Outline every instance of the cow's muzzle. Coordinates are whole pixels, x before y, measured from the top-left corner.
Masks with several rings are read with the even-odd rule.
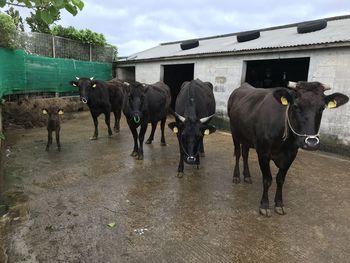
[[[87,103],[87,98],[83,97],[81,97],[81,101],[85,104]]]
[[[196,164],[197,158],[193,156],[189,156],[186,158],[186,162],[189,164]]]
[[[303,148],[306,150],[316,150],[318,149],[320,144],[320,140],[318,136],[307,136],[304,141],[304,143],[305,143]]]

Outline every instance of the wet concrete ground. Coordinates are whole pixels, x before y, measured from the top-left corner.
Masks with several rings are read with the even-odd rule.
[[[7,198],[11,202],[10,213],[1,220],[5,251],[9,262],[210,262],[348,262],[350,257],[350,161],[339,157],[300,151],[288,174],[284,190],[284,198],[287,215],[281,216],[273,213],[271,218],[265,218],[259,215],[258,208],[262,190],[261,177],[255,153],[251,152],[250,163],[253,184],[232,185],[233,145],[229,134],[218,132],[205,138],[206,155],[199,170],[186,165],[183,179],[175,178],[178,162],[178,145],[175,135],[167,128],[166,133],[167,147],[161,147],[158,129],[153,145],[144,145],[144,161],[139,161],[130,156],[132,149],[132,136],[124,122],[120,133],[109,138],[102,117],[100,121],[100,138],[96,141],[88,140],[94,130],[88,112],[77,114],[76,118],[63,123],[61,134],[62,152],[57,152],[54,146],[49,153],[45,152],[46,134],[45,128],[9,131],[7,137],[8,148],[6,152],[5,169],[7,184]],[[275,186],[274,182],[270,192],[270,201],[274,198]]]

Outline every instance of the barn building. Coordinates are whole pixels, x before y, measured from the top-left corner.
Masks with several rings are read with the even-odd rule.
[[[348,15],[267,28],[245,32],[241,32],[191,40],[163,43],[155,47],[121,59],[116,64],[114,74],[119,78],[130,81],[135,80],[146,83],[152,83],[162,80],[171,87],[174,102],[182,82],[198,78],[204,81],[210,81],[214,86],[214,90],[217,106],[217,120],[222,120],[221,124],[227,123],[226,107],[228,98],[232,91],[246,81],[258,88],[266,88],[283,85],[287,81],[318,81],[331,86],[332,90],[326,93],[339,92],[350,95],[350,15]],[[320,133],[324,145],[339,149],[348,155],[350,151],[350,102],[344,106],[333,110],[324,110]]]

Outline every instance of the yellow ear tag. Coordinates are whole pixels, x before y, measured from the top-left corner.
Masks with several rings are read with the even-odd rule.
[[[42,113],[45,115],[48,114],[48,113],[45,109],[43,111],[42,109]]]
[[[210,133],[209,129],[206,129],[204,133],[204,135],[209,135]]]
[[[329,109],[334,108],[338,107],[337,106],[337,104],[336,100],[332,100],[328,102],[327,106]]]
[[[176,127],[174,127],[173,130],[174,133],[178,133],[178,128]]]
[[[64,113],[63,110],[59,110],[58,114],[61,115],[65,114]]]
[[[96,84],[93,84],[92,87],[95,88],[96,86]]]
[[[287,106],[288,105],[288,101],[283,95],[281,98],[281,104],[285,106]]]

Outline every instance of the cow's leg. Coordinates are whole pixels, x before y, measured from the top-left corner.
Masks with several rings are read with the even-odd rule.
[[[114,131],[117,133],[119,133],[120,129],[120,124],[121,114],[121,110],[116,110],[115,112],[114,110],[115,123],[114,127]]]
[[[161,128],[161,146],[166,146],[166,144],[164,132],[165,125],[166,121],[166,117],[162,119],[161,122],[160,126]]]
[[[107,111],[104,113],[105,117],[105,122],[107,126],[108,130],[108,135],[111,136],[112,136],[113,132],[112,134],[112,130],[110,126],[110,111]]]
[[[233,183],[237,184],[240,183],[240,174],[239,161],[241,153],[241,145],[237,141],[233,140],[234,144],[234,149],[235,161],[235,165],[233,175]]]
[[[55,136],[56,134],[56,142],[58,151],[62,150],[61,149],[60,140],[60,129],[56,129]]]
[[[98,114],[91,112],[92,118],[93,118],[94,126],[94,133],[92,137],[89,139],[93,140],[97,140],[98,136]]]
[[[140,160],[143,160],[143,143],[145,134],[147,129],[148,124],[147,122],[142,124],[141,125],[141,126],[139,134],[139,143],[138,158],[136,159]]]
[[[200,159],[201,153],[200,153],[196,155],[196,161],[197,159],[196,164],[196,169],[199,170],[200,163]]]
[[[200,139],[199,146],[199,154],[201,157],[205,157],[204,146],[203,142],[204,138],[204,136]]]
[[[135,157],[138,156],[138,148],[139,150],[138,143],[138,139],[137,128],[130,125],[129,126],[130,130],[133,136],[134,141],[134,145],[133,152],[132,151],[131,156]]]
[[[48,130],[48,140],[46,148],[46,151],[48,151],[50,146],[52,143],[52,130]]]
[[[184,162],[183,158],[184,154],[183,149],[182,150],[179,134],[178,136],[179,146],[180,158],[178,168],[178,172],[177,177],[182,178],[184,173]]]
[[[272,179],[270,167],[270,160],[268,156],[267,156],[263,153],[258,152],[259,165],[262,172],[263,178],[263,193],[262,198],[260,204],[260,213],[264,216],[269,217],[271,216],[271,212],[269,208],[269,203],[268,192],[269,188],[271,185]]]
[[[147,144],[151,144],[154,139],[154,135],[157,125],[158,122],[152,122],[151,125],[152,127],[151,132],[149,137],[145,143]]]
[[[274,202],[275,200],[275,212],[278,214],[283,215],[285,214],[282,193],[283,186],[285,179],[285,177],[288,171],[290,166],[293,162],[296,156],[296,152],[291,153],[293,154],[281,154],[284,156],[281,158],[279,158],[280,162],[275,164],[279,167],[279,170],[276,177],[276,181],[277,187]]]
[[[249,147],[242,145],[242,150],[243,164],[243,168],[244,182],[251,184],[252,182],[252,181],[249,169],[248,163]]]

